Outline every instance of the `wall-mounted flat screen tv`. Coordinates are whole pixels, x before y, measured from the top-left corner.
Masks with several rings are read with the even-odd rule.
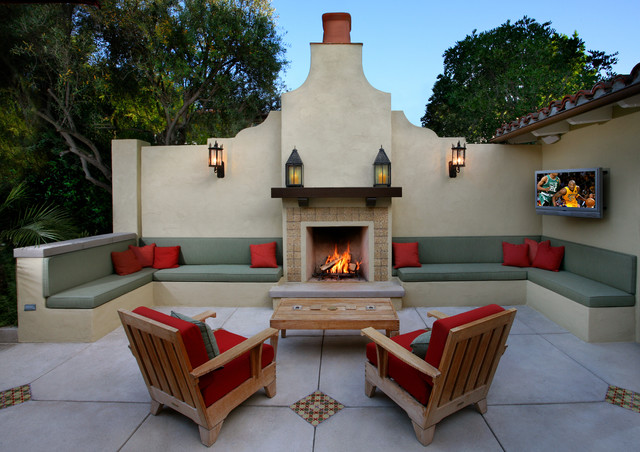
[[[535,171],[535,206],[537,214],[568,216],[592,218],[603,218],[603,176],[604,172],[602,168],[580,168],[578,169],[568,169]]]

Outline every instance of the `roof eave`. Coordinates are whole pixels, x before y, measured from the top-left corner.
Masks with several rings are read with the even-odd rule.
[[[635,83],[626,87],[592,100],[583,104],[561,112],[549,117],[522,127],[510,132],[491,139],[489,143],[503,143],[520,136],[550,125],[601,107],[615,103],[640,93],[640,83]]]

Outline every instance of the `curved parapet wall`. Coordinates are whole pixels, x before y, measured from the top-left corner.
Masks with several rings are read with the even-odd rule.
[[[384,148],[389,157],[393,162],[393,151],[391,141],[391,95],[376,89],[370,85],[363,72],[362,59],[362,44],[311,44],[311,69],[308,77],[302,87],[282,95],[282,150],[281,163],[283,167],[293,148],[297,148],[305,166],[305,187],[352,187],[372,185],[372,165],[380,146]]]

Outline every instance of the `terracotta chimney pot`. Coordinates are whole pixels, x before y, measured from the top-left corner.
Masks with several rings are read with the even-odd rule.
[[[326,13],[322,15],[324,35],[323,36],[323,43],[351,43],[350,37],[351,25],[351,16],[347,13]]]

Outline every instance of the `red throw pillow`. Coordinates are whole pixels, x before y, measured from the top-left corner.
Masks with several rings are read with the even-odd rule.
[[[153,268],[158,269],[176,268],[179,267],[178,262],[180,250],[180,246],[163,247],[155,246]]]
[[[140,263],[137,259],[134,253],[130,249],[122,252],[111,252],[112,261],[115,271],[119,275],[125,275],[133,273],[139,271],[143,268]]]
[[[529,247],[527,243],[521,244],[513,244],[506,242],[502,242],[503,254],[503,264],[501,265],[507,266],[526,267],[530,266],[529,255]]]
[[[137,246],[129,245],[129,250],[133,251],[137,259],[143,267],[151,267],[154,262],[154,251],[156,246],[154,242],[153,244],[148,245],[144,246]]]
[[[276,241],[268,243],[255,245],[250,245],[251,259],[251,268],[277,268],[278,266],[276,258]]]
[[[524,242],[529,245],[529,261],[532,262],[534,261],[538,250],[538,248],[541,244],[545,244],[550,245],[550,241],[548,240],[541,242],[537,242],[534,240],[527,238],[525,238]]]
[[[392,242],[394,261],[394,267],[395,269],[403,267],[421,267],[421,264],[419,260],[418,244],[417,242],[403,243],[398,243]]]
[[[543,243],[538,247],[538,251],[532,265],[534,267],[552,271],[558,272],[564,255],[565,248],[564,246],[554,247]]]

